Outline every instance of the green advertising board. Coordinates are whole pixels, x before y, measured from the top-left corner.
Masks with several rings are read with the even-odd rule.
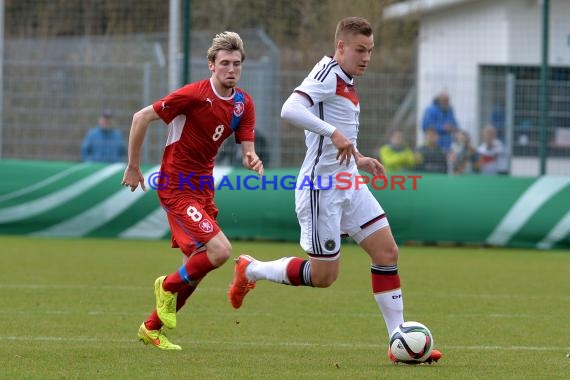
[[[377,179],[369,186],[386,212],[395,237],[399,243],[414,242],[435,242],[542,248],[570,248],[570,176],[547,176],[528,178],[518,178],[503,176],[454,176],[414,173],[398,173],[385,181]],[[58,162],[2,160],[0,164],[0,234],[14,234],[35,236],[88,237],[112,237],[130,239],[161,239],[170,236],[164,212],[160,207],[156,192],[148,183],[145,193],[139,189],[133,193],[120,185],[124,168],[122,164],[97,164]],[[297,169],[266,170],[265,178],[257,178],[253,172],[226,167],[217,167],[215,171],[216,202],[220,210],[218,221],[225,234],[232,239],[256,239],[286,241],[298,241],[299,229],[294,210],[294,191]],[[142,171],[148,180],[159,170],[159,166],[145,166]]]

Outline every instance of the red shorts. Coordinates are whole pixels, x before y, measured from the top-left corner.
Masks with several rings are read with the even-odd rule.
[[[179,198],[177,199],[161,199],[161,203],[166,212],[171,231],[172,243],[172,248],[180,248],[185,255],[189,256],[197,250],[202,247],[221,231],[216,221],[218,210],[213,201],[207,201],[189,198]]]

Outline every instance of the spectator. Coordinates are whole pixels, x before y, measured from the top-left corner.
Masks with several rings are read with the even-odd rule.
[[[417,150],[421,158],[417,169],[418,171],[438,173],[447,173],[447,162],[445,154],[438,144],[438,131],[434,128],[428,128],[425,132],[425,143]]]
[[[83,161],[112,163],[125,161],[126,151],[126,144],[120,131],[112,127],[112,121],[113,113],[111,109],[104,109],[98,120],[98,124],[93,128],[89,130],[81,146],[81,156]]]
[[[419,161],[419,155],[413,151],[405,142],[401,131],[395,129],[390,136],[390,142],[382,146],[379,151],[379,157],[387,172],[394,172],[402,170],[412,170]]]
[[[448,168],[452,174],[470,173],[477,169],[477,163],[478,157],[476,149],[471,145],[470,138],[467,132],[462,130],[458,130],[454,135],[454,139],[448,157]]]
[[[490,119],[490,123],[496,127],[497,135],[498,140],[505,141],[505,131],[506,117],[504,107],[500,105],[495,105],[492,110]]]
[[[453,109],[450,104],[449,95],[444,92],[437,96],[429,107],[425,111],[422,123],[422,129],[424,133],[430,128],[435,129],[438,134],[438,139],[437,144],[446,154],[450,149],[453,134],[458,128],[458,124],[455,118]]]
[[[494,126],[488,125],[483,129],[482,133],[483,141],[477,150],[479,157],[479,169],[482,174],[506,174],[507,170],[507,162],[505,148],[504,144],[496,138],[496,130]]]

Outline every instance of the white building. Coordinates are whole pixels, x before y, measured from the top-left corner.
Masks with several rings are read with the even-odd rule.
[[[388,20],[406,17],[419,17],[420,23],[418,45],[418,99],[418,125],[420,125],[423,111],[432,101],[435,95],[445,90],[449,93],[460,127],[470,132],[475,142],[479,141],[479,130],[489,120],[483,120],[481,102],[481,78],[482,68],[486,66],[526,66],[539,67],[541,62],[542,22],[542,0],[412,0],[389,6],[384,13],[384,19]],[[570,66],[570,0],[550,0],[550,16],[549,63],[555,66]],[[418,141],[422,141],[422,135],[419,130]]]

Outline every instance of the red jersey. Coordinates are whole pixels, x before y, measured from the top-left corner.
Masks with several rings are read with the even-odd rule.
[[[214,162],[221,144],[234,132],[237,144],[243,141],[254,141],[254,130],[255,118],[253,101],[248,93],[236,87],[231,97],[225,98],[218,95],[208,78],[185,86],[175,91],[153,104],[154,109],[160,117],[168,126],[168,136],[163,156],[161,168],[162,178],[159,193],[159,198],[170,198],[185,195],[207,198],[214,198],[213,183],[207,184],[213,174]],[[168,185],[163,181],[169,181]]]

